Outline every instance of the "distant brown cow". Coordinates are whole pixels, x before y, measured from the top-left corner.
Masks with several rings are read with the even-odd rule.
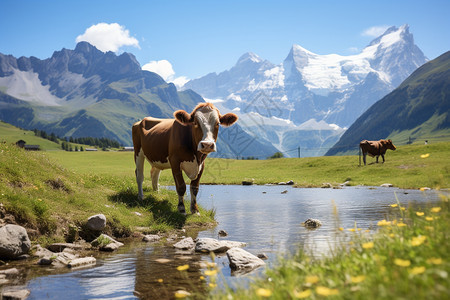
[[[151,175],[153,189],[158,191],[158,183],[160,171],[166,169],[171,169],[175,181],[176,189],[179,199],[178,208],[179,212],[185,214],[185,208],[183,199],[186,189],[186,185],[182,174],[182,170],[191,181],[190,185],[191,199],[191,214],[198,214],[198,208],[196,202],[196,198],[199,188],[199,182],[203,172],[206,158],[209,153],[216,151],[216,142],[220,125],[225,126],[231,126],[237,121],[238,117],[232,113],[221,115],[218,109],[211,103],[199,103],[190,114],[183,110],[179,110],[174,113],[174,119],[160,119],[147,117],[132,126],[132,135],[134,147],[134,155],[136,167],[136,177],[140,201],[144,198],[142,186],[144,178],[144,163],[147,159],[152,166]]]
[[[372,157],[376,157],[376,163],[378,163],[378,159],[381,154],[382,160],[383,158],[383,163],[385,162],[384,153],[385,155],[387,149],[396,150],[396,148],[393,144],[391,140],[382,140],[384,139],[377,141],[372,141],[364,140],[360,142],[360,147],[362,151],[363,155],[364,166],[365,164],[366,166],[366,156],[367,154]]]

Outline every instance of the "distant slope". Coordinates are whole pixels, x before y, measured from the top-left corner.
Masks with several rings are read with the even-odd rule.
[[[383,138],[392,138],[395,144],[405,144],[409,141],[440,140],[450,140],[450,51],[425,64],[414,72],[396,89],[368,109],[345,133],[341,138],[325,155],[341,154],[357,148],[360,141],[364,139],[375,140]]]
[[[42,150],[60,150],[62,147],[58,144],[49,140],[37,136],[36,137],[34,131],[24,130],[16,127],[10,124],[0,121],[0,142],[5,142],[9,144],[13,144],[20,140],[24,140],[27,145],[39,145]]]

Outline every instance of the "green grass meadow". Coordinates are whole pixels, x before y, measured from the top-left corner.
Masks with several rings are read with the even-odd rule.
[[[267,160],[238,160],[214,158],[207,158],[205,170],[201,180],[201,184],[240,184],[245,180],[250,180],[257,184],[267,184],[293,180],[298,187],[320,187],[325,183],[336,185],[348,181],[353,185],[377,186],[388,182],[400,188],[418,188],[422,187],[439,188],[448,188],[450,180],[450,141],[425,145],[413,145],[399,146],[396,151],[388,150],[385,163],[375,163],[375,158],[367,157],[367,166],[359,166],[359,156],[342,156],[299,158],[286,158]],[[133,152],[110,151],[86,152],[75,152],[51,151],[47,154],[66,168],[79,173],[134,178],[134,163]],[[160,185],[174,185],[171,170],[166,170],[161,172]],[[145,167],[146,185],[150,184],[150,166],[146,161]]]

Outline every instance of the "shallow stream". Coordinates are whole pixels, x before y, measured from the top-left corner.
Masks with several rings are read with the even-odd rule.
[[[390,205],[398,202],[403,206],[423,206],[432,205],[438,201],[438,192],[434,191],[403,190],[395,188],[345,187],[341,189],[300,189],[287,186],[244,186],[206,185],[201,187],[198,199],[203,207],[215,209],[218,226],[209,230],[198,232],[188,232],[193,238],[200,237],[218,238],[218,231],[222,229],[228,232],[226,239],[248,243],[244,249],[254,254],[265,253],[268,257],[267,266],[274,264],[279,256],[294,252],[302,246],[315,255],[326,255],[336,242],[336,234],[341,226],[350,235],[349,228],[375,229],[378,221],[386,218],[393,209]],[[36,265],[25,272],[18,284],[31,291],[29,299],[172,299],[175,291],[180,289],[201,292],[206,291],[208,282],[200,278],[206,268],[205,264],[211,261],[211,256],[203,254],[180,254],[170,247],[156,246],[140,242],[133,242],[111,254],[104,254],[98,259],[95,267],[56,274]],[[246,275],[234,275],[229,267],[226,255],[218,255],[215,260],[221,270],[222,275],[218,276],[218,286],[244,284],[249,281],[251,276],[261,273],[263,268]],[[319,219],[323,225],[316,230],[308,230],[300,224],[308,218]],[[187,272],[177,271],[176,266],[190,264]]]

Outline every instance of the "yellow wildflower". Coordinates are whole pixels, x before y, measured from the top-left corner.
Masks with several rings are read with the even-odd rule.
[[[410,266],[411,262],[409,260],[405,260],[397,258],[394,260],[394,264],[398,265],[396,266],[406,267]]]
[[[426,239],[426,236],[419,236],[417,237],[413,237],[411,241],[411,245],[414,246],[418,246],[424,243]]]
[[[339,227],[340,232],[341,231],[344,231],[344,228],[343,227]]]
[[[207,262],[207,267],[210,268],[216,268],[217,266],[217,264],[213,262]]]
[[[184,290],[179,290],[175,292],[175,298],[179,299],[187,297],[191,295],[192,294]]]
[[[435,219],[432,217],[426,217],[425,219],[428,221],[432,221]]]
[[[401,210],[404,211],[407,209],[404,207],[400,207]]]
[[[356,231],[355,228],[349,228],[351,229],[346,229],[351,232],[355,232]]]
[[[301,299],[309,297],[312,294],[310,289],[307,289],[301,292],[299,292],[295,290],[293,293],[295,298]]]
[[[399,227],[404,227],[408,225],[404,224],[406,223],[401,222],[397,223],[398,228]]]
[[[391,204],[390,206],[394,208],[398,206],[398,204]]]
[[[414,267],[408,270],[409,273],[413,275],[416,275],[424,273],[426,269],[424,266],[419,266],[421,267]]]
[[[360,283],[365,280],[365,276],[364,275],[360,275],[358,276],[351,276],[351,278],[350,278],[352,283]]]
[[[163,283],[163,279],[159,278],[161,279],[157,279],[158,284],[159,283]]]
[[[434,207],[430,210],[432,211],[430,212],[437,213],[441,211],[441,207]]]
[[[316,293],[322,296],[326,296],[337,295],[339,294],[339,291],[336,289],[332,289],[322,286],[318,286],[316,289]]]
[[[216,283],[210,283],[208,284],[210,288],[214,288],[218,286],[217,285]]]
[[[427,263],[438,265],[442,264],[443,260],[440,258],[431,258],[427,260]]]
[[[185,270],[189,269],[189,265],[185,264],[187,265],[182,265],[177,267],[177,270],[180,271],[187,271]]]
[[[390,236],[388,237],[394,238],[396,236],[394,235],[396,234],[392,233],[388,235]]]
[[[257,295],[263,297],[270,297],[272,295],[272,291],[268,289],[262,288],[258,288],[256,292]]]
[[[376,224],[379,226],[386,226],[391,225],[391,222],[389,221],[384,220],[380,221]]]
[[[217,269],[213,269],[215,270],[207,270],[203,273],[207,276],[213,276],[217,274],[218,273]]]
[[[319,277],[315,275],[309,275],[311,276],[306,276],[305,281],[306,279],[306,283],[313,284],[317,283],[319,281]]]
[[[423,216],[424,214],[424,212],[416,212],[416,215],[419,216]]]
[[[362,248],[366,249],[370,249],[374,247],[374,243],[372,242],[366,242],[368,243],[363,243],[362,246]]]
[[[200,276],[199,279],[201,280],[205,280],[205,277],[204,276]]]
[[[427,154],[423,154],[419,156],[424,159],[424,158],[428,158],[430,155],[428,152]]]

